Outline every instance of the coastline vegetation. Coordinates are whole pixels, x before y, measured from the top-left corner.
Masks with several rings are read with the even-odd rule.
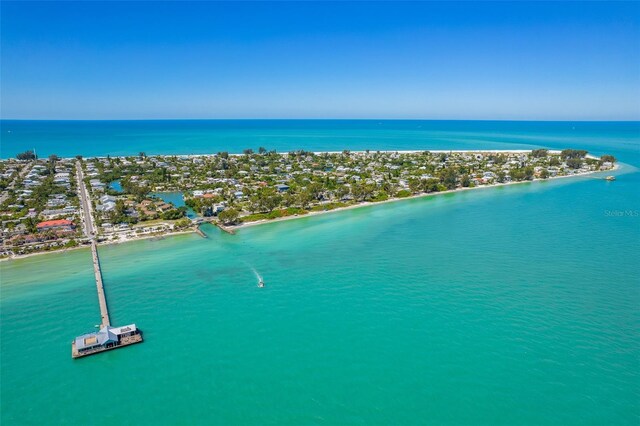
[[[527,151],[410,152],[378,151],[317,153],[301,150],[280,154],[260,146],[256,153],[248,147],[242,154],[220,153],[200,156],[148,155],[142,151],[139,156],[61,159],[54,155],[46,159],[37,159],[32,151],[19,154],[17,159],[0,162],[2,196],[0,207],[3,229],[3,252],[4,256],[75,246],[84,242],[80,232],[79,203],[74,169],[77,162],[82,167],[92,203],[92,210],[100,239],[107,241],[120,241],[150,235],[160,235],[192,228],[205,221],[216,223],[224,227],[324,212],[358,205],[454,190],[583,174],[612,169],[616,160],[613,156],[592,157],[584,150],[567,149],[553,152],[546,149]],[[48,228],[45,232],[37,226],[45,219],[69,219],[73,223],[64,225],[64,229]],[[183,194],[185,206],[177,206],[162,199],[162,192],[178,192]],[[198,215],[195,219],[186,218],[187,208]],[[119,182],[121,190],[114,189],[113,182]]]

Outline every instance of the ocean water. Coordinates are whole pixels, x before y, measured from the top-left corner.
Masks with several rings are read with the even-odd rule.
[[[578,147],[615,155],[624,163],[615,182],[583,177],[490,188],[404,201],[242,229],[234,236],[204,227],[209,239],[188,235],[100,247],[107,296],[113,324],[135,323],[144,331],[145,343],[78,360],[70,359],[70,341],[99,322],[99,310],[88,249],[0,263],[0,419],[3,424],[235,424],[447,424],[526,425],[639,424],[640,418],[640,227],[640,135],[638,124],[591,123],[600,129],[576,135],[551,124],[527,135],[526,126],[513,130],[515,143],[497,142],[486,123],[458,127],[452,123],[446,133],[465,140],[416,144],[415,149],[521,147],[525,139],[527,146]],[[296,148],[319,149],[316,140],[301,138]],[[258,288],[254,269],[265,278],[266,288]]]
[[[54,154],[62,157],[85,156],[114,156],[146,154],[208,154],[223,151],[238,153],[249,147],[256,151],[261,146],[281,152],[302,149],[317,151],[366,150],[457,149],[528,149],[559,144],[564,148],[594,149],[611,145],[627,149],[636,149],[640,122],[528,122],[506,121],[433,121],[411,120],[169,120],[115,121],[52,121],[0,120],[0,158],[7,158],[29,149],[35,149],[39,156],[44,157]]]

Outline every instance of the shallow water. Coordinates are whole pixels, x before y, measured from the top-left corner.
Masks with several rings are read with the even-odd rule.
[[[70,358],[70,342],[74,336],[91,330],[100,318],[88,249],[0,263],[1,377],[2,424],[389,424],[637,424],[640,420],[640,265],[640,226],[639,155],[637,135],[623,143],[613,136],[591,150],[612,153],[626,162],[614,183],[585,177],[491,188],[404,201],[241,229],[235,236],[205,226],[209,239],[188,235],[100,247],[105,286],[113,324],[135,323],[144,331],[145,343],[79,360]],[[266,288],[257,288],[253,268],[264,278]],[[564,146],[562,135],[548,146]]]

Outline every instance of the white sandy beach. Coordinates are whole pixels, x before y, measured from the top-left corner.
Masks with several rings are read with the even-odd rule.
[[[168,237],[194,233],[197,232],[193,229],[188,229],[186,230],[173,232],[154,234],[148,234],[131,237],[124,237],[117,240],[103,241],[99,242],[97,246],[102,246],[122,244],[135,241],[150,239],[162,239]],[[83,249],[90,250],[90,245],[81,245],[76,247],[66,248],[62,248],[54,250],[44,251],[32,253],[17,255],[1,258],[0,262],[27,258],[41,255],[59,253],[65,253],[71,251]]]
[[[533,149],[517,149],[507,150],[503,149],[493,150],[433,150],[429,149],[407,150],[369,150],[368,154],[382,153],[413,154],[427,152],[438,154],[445,153],[530,153]],[[191,158],[206,157],[215,157],[218,153],[209,153],[207,154],[150,154],[146,157],[163,157],[170,156]],[[341,154],[345,151],[308,151],[315,155],[330,154]],[[347,150],[350,154],[361,155],[367,154],[367,150]],[[130,155],[126,156],[110,156],[110,158],[116,158],[137,157],[137,155]],[[562,150],[555,150],[547,149],[548,152],[554,154],[560,154]],[[229,156],[244,156],[244,153],[228,153]],[[108,158],[105,156],[95,156],[93,157],[87,157],[87,159],[93,158],[102,159]],[[598,157],[588,153],[585,157],[597,159]],[[288,155],[290,152],[278,152],[277,155]],[[64,159],[72,159],[70,156]]]

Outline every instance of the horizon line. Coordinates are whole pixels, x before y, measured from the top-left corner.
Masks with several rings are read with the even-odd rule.
[[[465,121],[488,122],[595,122],[622,122],[635,123],[640,122],[640,117],[636,119],[501,119],[497,118],[495,119],[487,118],[483,119],[467,118],[248,118],[243,118],[65,118],[61,119],[43,118],[0,118],[0,121],[56,121],[60,122],[69,121],[79,121],[92,122],[99,121],[103,122],[114,121],[218,121],[435,121]]]

